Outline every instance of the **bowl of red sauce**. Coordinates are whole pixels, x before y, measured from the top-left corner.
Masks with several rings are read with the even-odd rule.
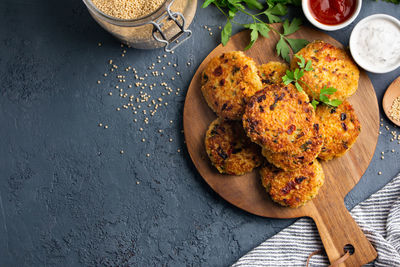
[[[347,26],[355,20],[359,13],[361,9],[362,4],[362,0],[302,0],[302,8],[305,15],[308,20],[315,26],[323,30],[330,31],[341,29]]]

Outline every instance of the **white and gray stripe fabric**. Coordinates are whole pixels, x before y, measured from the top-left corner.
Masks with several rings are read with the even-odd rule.
[[[352,209],[351,213],[353,217],[377,251],[378,255],[377,260],[365,266],[400,266],[400,174],[389,183],[386,186]],[[307,218],[302,218],[295,223],[261,244],[241,258],[232,267],[287,266],[305,266],[307,258],[312,252],[323,248],[318,232],[315,225],[311,219]],[[310,262],[310,266],[328,266],[329,262],[326,256],[318,255],[314,255]]]

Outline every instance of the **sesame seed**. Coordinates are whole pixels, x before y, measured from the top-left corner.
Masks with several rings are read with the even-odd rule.
[[[101,127],[104,125],[101,123],[99,123],[98,126]]]
[[[189,62],[187,62],[187,65],[190,66],[192,64]]]
[[[150,157],[150,154],[146,154],[146,157]]]
[[[172,142],[174,140],[171,138],[170,137],[169,142]]]
[[[98,80],[97,83],[100,84],[101,82],[102,81]]]
[[[139,185],[141,183],[138,181],[136,181],[136,184]]]
[[[180,153],[182,151],[179,149],[177,149],[177,152]]]
[[[109,129],[107,128],[110,126],[106,125],[104,127],[105,129]]]
[[[396,150],[392,149],[391,152],[394,153],[395,151]]]
[[[381,154],[384,155],[384,152],[382,150]]]
[[[142,142],[145,142],[146,141],[144,137],[142,140]]]
[[[171,125],[173,122],[171,119],[170,121]]]
[[[381,175],[383,173],[379,171],[378,174],[379,175]]]
[[[209,35],[212,36],[213,34],[214,33],[210,32]]]
[[[112,92],[109,92],[109,96],[112,96]]]
[[[139,131],[143,131],[143,128],[140,128]]]
[[[384,158],[384,156],[381,156],[381,160],[385,159]]]
[[[102,44],[100,41],[98,44],[99,47],[103,45]]]
[[[124,151],[122,150],[121,149],[120,154],[124,154]]]

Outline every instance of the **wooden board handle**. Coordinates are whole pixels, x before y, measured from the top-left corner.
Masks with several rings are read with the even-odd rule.
[[[377,257],[377,253],[362,231],[352,217],[345,206],[343,199],[337,194],[339,193],[326,189],[322,198],[317,197],[313,202],[314,206],[314,211],[311,216],[315,222],[325,249],[331,264],[345,254],[344,247],[349,244],[354,247],[354,253],[343,263],[336,266],[347,266],[352,267],[361,266],[372,261]]]

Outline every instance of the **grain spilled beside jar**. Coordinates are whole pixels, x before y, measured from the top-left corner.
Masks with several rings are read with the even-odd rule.
[[[83,0],[87,7],[91,15],[102,27],[124,43],[132,47],[142,49],[150,49],[162,47],[168,52],[172,51],[191,36],[191,32],[188,28],[194,17],[197,6],[197,0],[116,0],[112,1],[106,0]]]

